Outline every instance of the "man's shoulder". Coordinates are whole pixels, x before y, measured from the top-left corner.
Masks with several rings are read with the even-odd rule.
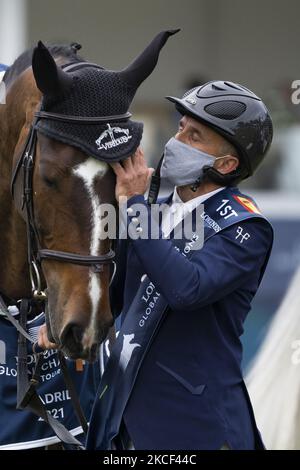
[[[204,252],[202,252],[202,257],[205,251],[208,253],[217,253],[222,252],[226,257],[230,257],[232,260],[243,259],[243,263],[252,259],[256,259],[259,264],[262,258],[268,255],[271,251],[273,243],[273,231],[272,227],[266,219],[253,217],[234,223],[210,238],[204,246]]]
[[[222,226],[226,227],[227,223],[223,223],[227,220],[229,226],[244,223],[258,226],[258,228],[265,226],[272,232],[272,226],[268,218],[264,215],[259,206],[253,197],[240,191],[240,189],[236,187],[227,187],[217,195],[217,200],[215,201],[214,208],[218,218],[222,222],[223,220]]]
[[[238,234],[242,229],[250,231],[254,234],[252,235],[258,236],[262,238],[266,238],[271,240],[273,237],[273,230],[272,226],[267,219],[263,217],[257,218],[259,217],[253,217],[251,218],[245,219],[237,222],[224,229],[221,233],[227,237],[230,236],[231,238],[234,234]]]

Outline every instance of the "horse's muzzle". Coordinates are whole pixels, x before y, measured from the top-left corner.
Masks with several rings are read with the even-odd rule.
[[[98,337],[86,342],[86,331],[82,327],[75,323],[71,322],[65,326],[60,336],[60,342],[61,348],[66,355],[67,356],[72,359],[82,359],[86,360],[90,362],[94,362],[97,357],[99,348],[98,347],[100,343],[104,340],[107,334],[109,327],[102,329]]]

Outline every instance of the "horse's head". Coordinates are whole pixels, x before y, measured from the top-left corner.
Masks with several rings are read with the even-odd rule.
[[[15,186],[23,188],[21,192],[25,202],[23,216],[30,221],[32,259],[41,265],[47,288],[47,322],[49,338],[59,344],[69,357],[93,359],[98,345],[106,336],[109,328],[113,322],[109,299],[109,285],[112,268],[111,238],[104,238],[107,231],[107,213],[102,212],[103,204],[109,204],[112,209],[116,206],[114,193],[115,177],[109,165],[110,161],[119,161],[134,153],[140,142],[142,134],[142,124],[131,121],[128,108],[140,83],[151,73],[156,64],[160,49],[172,32],[164,32],[157,36],[141,55],[126,69],[120,72],[109,71],[90,63],[75,63],[62,68],[58,66],[45,46],[41,42],[34,51],[32,66],[34,79],[43,96],[42,103],[25,149],[31,160],[24,150],[22,160],[24,171],[16,171]]]
[[[48,327],[55,342],[62,345],[69,356],[77,356],[90,357],[96,345],[104,339],[113,320],[110,309],[108,291],[111,269],[110,264],[102,264],[100,257],[110,252],[110,240],[103,236],[107,220],[101,209],[104,203],[114,207],[114,176],[108,164],[87,156],[80,150],[39,134],[37,142],[36,161],[33,183],[34,193],[33,201],[35,222],[42,248],[64,253],[64,258],[60,261],[50,257],[45,257],[42,262],[43,272],[46,280],[48,300]],[[80,265],[81,260],[73,262],[70,254],[76,254],[86,257],[87,264]],[[94,256],[99,258],[97,264],[89,264],[89,260]]]

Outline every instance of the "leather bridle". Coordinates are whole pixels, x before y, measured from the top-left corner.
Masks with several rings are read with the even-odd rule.
[[[106,254],[97,256],[84,255],[62,251],[45,249],[41,248],[39,236],[35,221],[33,199],[33,178],[36,155],[37,132],[36,127],[38,119],[48,119],[66,122],[88,123],[92,124],[114,121],[126,120],[132,115],[128,112],[122,115],[94,117],[85,117],[73,116],[37,111],[22,153],[14,170],[11,183],[11,190],[14,201],[17,208],[24,216],[27,228],[27,248],[30,276],[32,287],[33,297],[38,300],[46,299],[47,295],[42,289],[40,270],[41,266],[43,260],[52,260],[86,266],[91,266],[96,273],[103,272],[103,265],[114,263],[115,257],[115,253],[111,247]],[[16,201],[15,195],[17,191],[20,195],[20,201]]]

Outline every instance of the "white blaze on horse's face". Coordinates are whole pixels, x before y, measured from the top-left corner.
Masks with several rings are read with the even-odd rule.
[[[94,189],[94,181],[96,177],[102,178],[108,170],[108,164],[99,161],[94,158],[90,157],[84,162],[73,169],[74,174],[82,179],[90,200],[92,210],[91,215],[91,223],[92,231],[90,239],[90,255],[95,256],[99,255],[100,241],[102,228],[101,221],[101,202],[97,194]],[[89,292],[92,308],[90,324],[87,330],[91,333],[96,331],[96,321],[98,308],[101,295],[101,289],[99,276],[90,269],[89,280]]]

